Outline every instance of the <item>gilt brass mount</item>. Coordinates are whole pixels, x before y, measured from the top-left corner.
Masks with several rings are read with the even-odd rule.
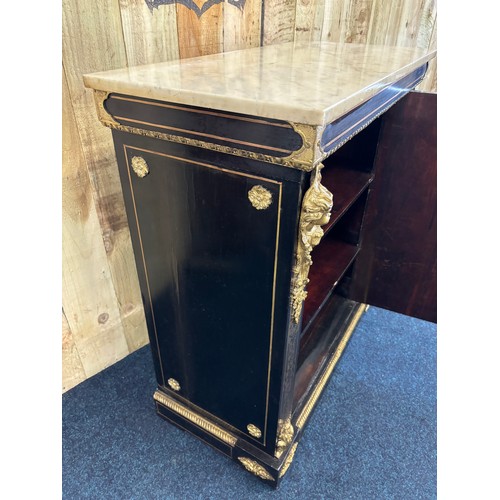
[[[306,192],[303,199],[299,225],[299,233],[297,249],[296,260],[293,271],[294,279],[293,283],[292,298],[293,319],[295,323],[299,322],[302,309],[302,305],[307,295],[306,286],[309,281],[308,275],[312,262],[311,253],[314,247],[318,245],[324,233],[321,227],[329,222],[333,205],[333,196],[331,192],[321,184],[321,175],[320,170],[321,164],[315,168],[311,174],[311,181],[309,189]]]
[[[283,453],[293,440],[294,434],[294,428],[292,424],[290,419],[282,420],[280,419],[278,423],[278,434],[276,444],[275,457],[280,458]]]
[[[140,156],[134,156],[131,161],[132,168],[138,177],[143,178],[149,173],[149,168],[144,158]]]
[[[255,461],[249,458],[245,457],[238,457],[238,459],[248,471],[259,477],[263,479],[270,480],[275,480],[271,475],[267,470],[267,469]]]
[[[172,378],[169,378],[167,382],[170,387],[175,391],[179,391],[181,387],[178,381]]]
[[[250,435],[256,438],[260,438],[262,435],[262,433],[260,429],[256,426],[252,424],[248,424],[247,427],[247,429]]]
[[[248,197],[253,207],[258,210],[262,210],[266,209],[271,205],[272,201],[272,196],[271,192],[262,186],[258,185],[252,187],[248,193]]]

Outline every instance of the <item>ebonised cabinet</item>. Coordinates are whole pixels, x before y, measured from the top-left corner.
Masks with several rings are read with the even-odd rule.
[[[434,54],[394,48],[369,48],[320,43],[276,46],[85,76],[86,85],[95,89],[97,111],[103,124],[113,129],[113,138],[143,299],[158,385],[154,398],[159,415],[210,444],[265,481],[277,487],[291,463],[305,425],[368,302],[389,308],[431,319],[436,300],[428,290],[435,286],[435,211],[433,204],[435,165],[435,97],[410,92],[424,76],[427,62]],[[405,268],[405,245],[418,250],[411,255],[421,269],[427,269],[425,280],[413,275],[414,261],[404,271],[404,283],[411,288],[412,307],[392,305],[401,294],[396,270],[390,280],[378,279],[377,269],[397,255],[400,269]],[[407,190],[427,193],[421,215],[426,221],[409,226],[399,218]],[[395,230],[402,241],[386,245],[379,230]],[[400,166],[389,150],[399,148],[399,159],[412,152]],[[396,199],[400,202],[381,209],[384,199]],[[302,94],[316,90],[321,99]],[[379,170],[383,175],[379,188],[376,181]],[[393,145],[395,130],[402,136]],[[417,288],[424,283],[427,295]],[[427,120],[424,131],[418,123]]]

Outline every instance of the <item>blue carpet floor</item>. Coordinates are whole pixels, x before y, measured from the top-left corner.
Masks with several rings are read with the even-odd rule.
[[[436,499],[436,325],[376,308],[371,307],[360,321],[316,409],[311,417],[292,464],[279,489],[273,490],[224,456],[158,417],[155,412],[152,397],[155,381],[149,347],[143,348],[63,395],[63,499],[81,499],[293,499]]]

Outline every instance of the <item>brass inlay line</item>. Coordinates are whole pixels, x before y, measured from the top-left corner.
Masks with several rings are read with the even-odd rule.
[[[115,116],[116,119],[121,120],[127,121],[143,125],[147,125],[160,128],[174,131],[181,132],[192,135],[197,135],[203,137],[214,139],[218,139],[225,142],[229,142],[246,146],[254,147],[262,149],[266,149],[272,151],[286,153],[290,154],[293,151],[280,148],[253,143],[231,138],[218,136],[216,135],[189,130],[184,129],[160,124],[142,121],[135,119],[118,116]]]
[[[178,110],[200,114],[203,114],[220,117],[261,124],[291,129],[290,125],[283,123],[278,123],[270,122],[263,119],[251,118],[229,115],[231,114],[222,113],[206,110],[196,110],[169,104],[150,102],[139,99],[135,99],[113,95],[110,99],[116,99],[130,102],[134,102],[142,104]]]
[[[329,146],[341,137],[343,136],[358,125],[364,121],[369,117],[385,106],[405,92],[408,93],[410,90],[410,88],[404,89],[399,92],[393,96],[373,110],[367,115],[366,115],[361,119],[338,135],[323,146],[323,150]],[[410,87],[421,79],[421,76],[416,79],[408,86]]]
[[[130,167],[127,154],[126,145],[124,145],[124,152],[127,169],[127,172],[130,186],[135,218],[138,232],[139,242],[141,249],[141,256],[144,268],[147,288],[150,302],[150,306],[153,323],[153,325],[158,353],[160,353],[159,343],[156,324],[154,312],[152,299],[150,289],[148,273],[143,247],[142,239],[136,206],[134,191],[132,185],[132,181],[130,173]],[[165,380],[161,358],[159,355],[160,372],[161,371],[163,385],[165,385]]]
[[[256,179],[263,180],[270,183],[276,184],[281,186],[282,183],[279,181],[251,174],[244,173],[230,170],[222,167],[218,167],[213,165],[202,162],[191,160],[173,155],[168,154],[155,151],[137,147],[135,146],[125,145],[126,148],[134,149],[140,151],[166,157],[183,162],[203,166],[208,168],[217,170],[225,172],[231,174]]]
[[[117,123],[102,121],[105,126],[123,132],[138,135],[185,145],[192,146],[244,158],[248,158],[252,160],[261,161],[296,169],[307,172],[311,171],[314,166],[312,162],[296,158],[294,152],[290,156],[282,157],[277,157],[262,153],[242,149],[234,148],[220,144],[217,144],[167,133],[124,125]]]
[[[307,420],[311,412],[329,379],[334,368],[341,356],[358,322],[365,311],[366,305],[362,304],[356,312],[353,317],[342,339],[337,347],[333,356],[329,362],[325,371],[321,377],[309,400],[301,412],[296,422],[297,429],[301,429]]]
[[[212,165],[167,154],[141,148],[129,145],[124,145],[125,155],[127,167],[129,167],[127,153],[127,149],[140,151],[162,156],[183,162],[190,163],[225,172],[235,175],[262,180],[279,186],[279,191],[277,213],[277,220],[275,258],[274,265],[271,319],[271,325],[269,349],[269,358],[267,384],[265,417],[264,430],[264,438],[262,442],[255,440],[260,444],[266,445],[267,426],[269,402],[270,381],[274,320],[277,267],[278,249],[280,227],[281,213],[282,186],[281,182],[266,178],[245,173],[232,171],[221,167],[217,167]],[[139,237],[139,241],[146,279],[146,285],[148,289],[148,294],[150,302],[150,307],[152,314],[154,330],[157,348],[159,355],[161,352],[159,346],[155,319],[147,268],[145,261],[145,255],[140,230],[132,182],[129,168],[127,168],[135,216]],[[165,387],[165,381],[160,355],[159,357],[163,383]],[[250,439],[254,439],[239,428],[238,431],[245,433]]]
[[[217,425],[210,422],[202,416],[195,413],[191,410],[163,394],[158,391],[156,391],[153,396],[156,401],[172,410],[216,437],[226,443],[234,447],[238,439]]]
[[[277,266],[278,258],[281,213],[282,191],[282,186],[280,182],[278,200],[278,212],[279,214],[277,224],[275,247],[275,262],[273,276],[273,282],[272,303],[271,312],[270,335],[270,341],[271,349],[269,350],[268,367],[268,379],[267,377],[268,394],[266,402],[266,408],[264,428],[264,436],[267,437],[268,412],[269,392],[271,372],[272,352],[272,344],[274,332],[275,301],[276,291]]]

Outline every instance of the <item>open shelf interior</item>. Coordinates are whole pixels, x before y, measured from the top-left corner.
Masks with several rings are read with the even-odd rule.
[[[293,404],[294,412],[300,408],[320,376],[326,364],[331,358],[360,304],[342,296],[337,293],[333,293],[319,313],[308,330],[308,334],[301,339],[295,382]]]
[[[310,269],[309,276],[310,282],[307,288],[308,295],[304,304],[302,323],[303,327],[302,332],[306,332],[311,321],[312,321],[331,292],[336,286],[358,253],[359,249],[356,245],[349,244],[335,238],[327,238],[325,242],[317,247],[312,253],[313,263]]]
[[[323,161],[322,183],[333,195],[333,204],[332,213],[329,223],[323,227],[324,235],[321,241],[313,250],[311,256],[313,263],[309,271],[309,282],[306,289],[307,293],[303,309],[297,365],[295,380],[293,408],[295,412],[300,410],[330,360],[354,315],[362,305],[349,299],[349,288],[356,259],[361,247],[361,229],[370,185],[374,178],[373,169],[381,123],[381,119],[377,119],[365,129],[350,140],[337,151]]]
[[[333,195],[333,206],[329,223],[322,228],[326,234],[338,221],[346,212],[357,199],[367,188],[374,178],[373,174],[366,172],[360,172],[341,164],[322,169],[322,183]]]
[[[309,271],[309,282],[306,289],[307,295],[303,310],[301,336],[306,333],[310,325],[329,296],[353,262],[360,250],[359,241],[363,216],[367,195],[366,189],[350,206],[343,216],[337,219],[336,224],[328,227],[328,232],[323,238],[318,246],[313,249],[311,256],[313,263]]]

